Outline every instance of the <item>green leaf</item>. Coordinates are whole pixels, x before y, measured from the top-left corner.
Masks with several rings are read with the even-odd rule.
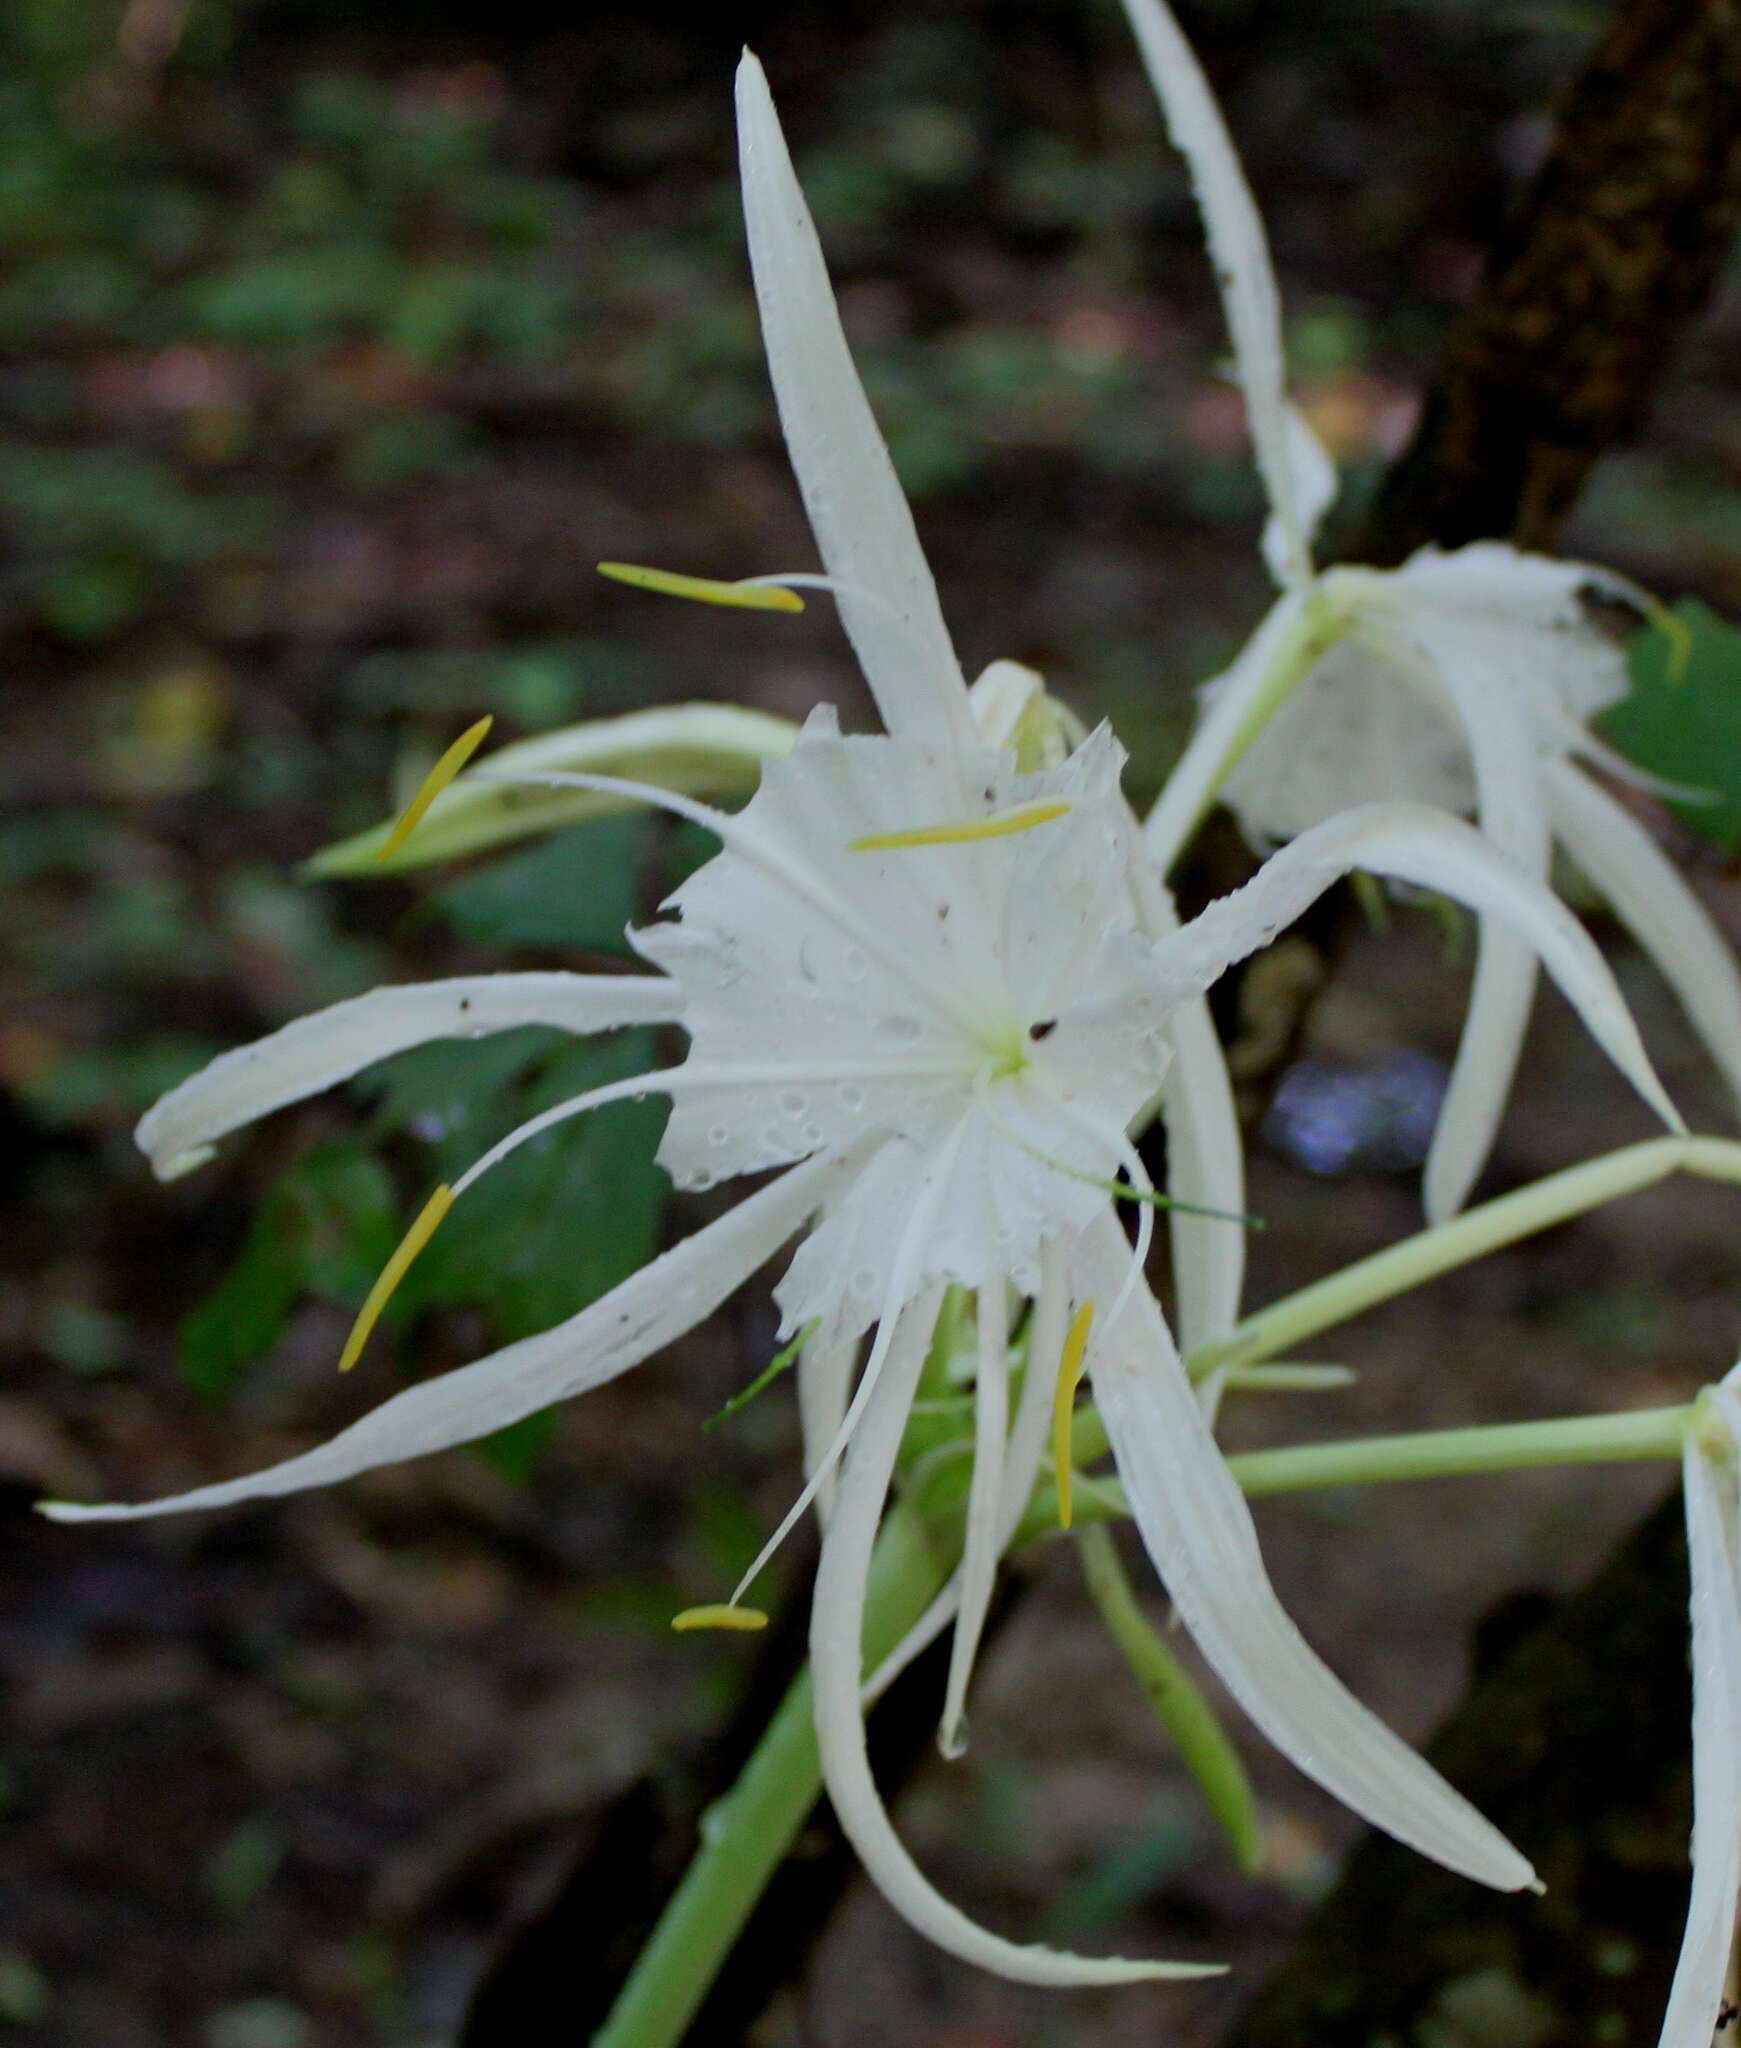
[[[274,1187],[257,1213],[235,1261],[213,1292],[183,1319],[179,1333],[179,1365],[189,1385],[209,1400],[225,1397],[245,1368],[268,1351],[280,1337],[298,1298],[305,1290],[345,1302],[361,1296],[397,1241],[396,1206],[389,1178],[377,1162],[353,1146],[336,1144],[319,1148]]]
[[[501,1336],[509,1341],[570,1317],[645,1263],[655,1250],[665,1182],[652,1157],[665,1110],[661,1101],[626,1102],[559,1124],[523,1146],[477,1182],[408,1274],[393,1304],[403,1315],[436,1302],[481,1306]],[[650,1034],[636,1031],[608,1040],[567,1045],[543,1066],[529,1086],[483,1112],[487,1122],[509,1124],[614,1079],[645,1070],[653,1061]],[[465,1155],[476,1157],[477,1143],[468,1134]]]
[[[452,1179],[517,1122],[510,1086],[571,1040],[553,1027],[527,1026],[475,1039],[441,1039],[402,1052],[372,1069],[363,1085],[380,1093],[373,1130],[380,1136],[404,1130],[432,1146],[439,1178]]]
[[[554,1410],[544,1408],[478,1441],[475,1447],[478,1453],[514,1485],[521,1486],[527,1482],[534,1462],[549,1440],[555,1425]]]
[[[1679,630],[1653,625],[1635,637],[1628,652],[1634,691],[1602,717],[1603,736],[1639,767],[1666,780],[1713,793],[1713,802],[1671,801],[1669,807],[1691,829],[1732,853],[1741,850],[1741,633],[1696,600],[1687,599],[1672,608]]]
[[[178,1334],[179,1365],[184,1378],[196,1393],[215,1401],[226,1395],[243,1370],[272,1347],[282,1333],[299,1293],[300,1279],[294,1244],[288,1242],[283,1214],[270,1204],[256,1217],[239,1256],[214,1291],[182,1319]]]
[[[501,859],[434,899],[465,937],[491,945],[580,947],[622,955],[629,953],[623,934],[633,915],[635,876],[646,845],[646,820],[634,815],[602,819],[564,831],[511,858]]]

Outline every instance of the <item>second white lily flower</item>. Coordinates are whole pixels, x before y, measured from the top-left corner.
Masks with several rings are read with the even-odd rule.
[[[1628,810],[1582,770],[1581,761],[1643,781],[1588,731],[1592,720],[1628,692],[1624,657],[1586,609],[1585,593],[1646,609],[1650,601],[1615,573],[1486,540],[1448,553],[1425,547],[1394,571],[1313,565],[1313,540],[1337,489],[1334,464],[1287,396],[1279,296],[1261,219],[1208,82],[1164,0],[1123,0],[1173,140],[1189,164],[1234,346],[1234,366],[1270,511],[1263,551],[1282,595],[1231,667],[1206,687],[1200,725],[1147,822],[1148,845],[1167,871],[1218,794],[1258,845],[1271,845],[1358,803],[1399,796],[1475,815],[1485,836],[1544,883],[1554,839],[1564,846],[1659,966],[1741,1102],[1741,976],[1730,948],[1682,877]],[[1535,962],[1516,934],[1484,918],[1467,1022],[1427,1160],[1424,1189],[1428,1218],[1441,1221],[1462,1206],[1486,1161],[1514,1075],[1535,987]]]

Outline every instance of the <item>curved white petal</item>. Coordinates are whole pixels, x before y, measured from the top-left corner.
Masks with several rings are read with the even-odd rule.
[[[1008,1317],[1002,1273],[990,1272],[978,1292],[974,1462],[967,1505],[956,1622],[939,1736],[943,1755],[957,1758],[966,1748],[965,1710],[967,1693],[1003,1547],[1000,1513],[1008,1420]]]
[[[881,1379],[854,1438],[840,1481],[833,1518],[824,1537],[813,1599],[810,1641],[817,1735],[825,1784],[841,1825],[875,1884],[902,1917],[939,1946],[962,1959],[1015,1981],[1054,1986],[1124,1983],[1150,1978],[1210,1974],[1199,1965],[1076,1956],[1043,1947],[1013,1944],[982,1928],[935,1892],[897,1837],[869,1769],[860,1691],[866,1580],[882,1509],[940,1297],[934,1286],[904,1311]]]
[[[1371,607],[1366,628],[1397,662],[1448,696],[1463,729],[1475,781],[1481,834],[1539,882],[1546,882],[1551,841],[1529,704],[1536,677],[1518,666],[1548,632],[1519,633],[1478,608],[1415,602],[1407,577],[1398,574]],[[1512,1084],[1533,999],[1536,974],[1531,949],[1522,935],[1484,916],[1467,1020],[1426,1163],[1424,1193],[1429,1222],[1444,1222],[1460,1208],[1486,1162]]]
[[[547,1025],[578,1033],[677,1020],[683,1013],[684,993],[664,977],[579,975],[553,972],[473,976],[383,988],[293,1021],[260,1041],[224,1053],[159,1100],[141,1119],[134,1136],[160,1179],[172,1179],[204,1162],[220,1138],[281,1107],[347,1080],[367,1066],[413,1046],[444,1037],[475,1037],[527,1025]]]
[[[1027,1364],[1005,1455],[1000,1493],[998,1553],[1005,1551],[1028,1506],[1045,1452],[1070,1305],[1068,1275],[1060,1243],[1054,1237],[1041,1246],[1041,1290],[1035,1301],[1027,1347]],[[942,1632],[956,1613],[961,1591],[961,1574],[958,1568],[920,1618],[878,1666],[863,1688],[863,1703],[869,1707]]]
[[[505,778],[585,771],[634,780],[681,794],[729,797],[754,791],[763,761],[790,751],[799,727],[789,719],[731,704],[684,703],[577,723],[500,747],[438,794],[415,831],[384,860],[379,855],[396,821],[392,819],[317,852],[303,867],[310,876],[374,875],[410,869],[634,807],[634,798],[597,789],[529,788],[509,785]]]
[[[1286,587],[1300,583],[1311,570],[1310,549],[1320,523],[1337,496],[1339,480],[1334,461],[1313,428],[1297,407],[1290,403],[1284,406],[1285,451],[1289,462],[1292,497],[1291,515],[1302,535],[1298,545],[1278,512],[1270,512],[1260,538],[1260,551],[1275,582]]]
[[[888,731],[972,743],[973,731],[964,682],[908,506],[848,350],[812,219],[793,170],[762,67],[747,51],[737,72],[740,163],[748,238],[764,341],[786,441],[823,561],[842,587],[837,594],[841,616]]]
[[[1488,540],[1447,551],[1424,546],[1385,579],[1393,599],[1417,617],[1436,612],[1449,628],[1481,636],[1495,665],[1509,667],[1525,700],[1584,724],[1627,694],[1630,684],[1623,649],[1585,612],[1582,593],[1593,591],[1645,609],[1650,603],[1629,581],[1594,565],[1525,552],[1506,542]]]
[[[807,1480],[818,1471],[845,1418],[860,1341],[856,1335],[847,1339],[815,1337],[802,1348],[796,1372],[804,1474]],[[819,1519],[825,1526],[832,1506],[834,1478],[831,1472],[822,1479],[816,1498]]]
[[[1594,1037],[1640,1094],[1673,1130],[1685,1128],[1652,1068],[1613,976],[1589,935],[1548,890],[1494,850],[1470,827],[1424,806],[1377,803],[1348,811],[1309,830],[1273,856],[1244,887],[1218,900],[1155,950],[1155,965],[1180,997],[1208,988],[1229,966],[1267,944],[1338,878],[1360,869],[1453,897],[1480,913],[1504,919],[1528,939]]]
[[[1279,598],[1231,665],[1203,688],[1201,717],[1185,750],[1170,773],[1144,825],[1144,838],[1157,871],[1165,878],[1210,809],[1227,778],[1303,671],[1292,657],[1309,622],[1310,591],[1291,590]]]
[[[884,1208],[884,1225],[897,1213],[901,1219],[878,1308],[872,1315],[877,1327],[856,1386],[832,1440],[820,1452],[795,1500],[741,1577],[732,1599],[742,1597],[834,1474],[859,1429],[885,1373],[903,1309],[936,1280],[926,1251],[966,1126],[959,1123],[942,1137],[929,1157],[917,1160],[903,1190],[904,1205]],[[827,1336],[842,1335],[838,1318],[826,1312],[816,1317],[794,1314],[784,1295],[791,1278],[791,1268],[776,1295],[782,1299],[785,1328],[815,1320]],[[818,1223],[793,1262],[793,1268],[827,1231],[826,1221]],[[886,1158],[887,1147],[870,1162],[872,1169]]]
[[[1623,806],[1569,763],[1552,763],[1547,772],[1554,822],[1569,852],[1654,962],[1675,992],[1735,1097],[1741,1103],[1741,975],[1732,949],[1686,881],[1641,823]]]
[[[1244,1213],[1243,1137],[1223,1051],[1206,999],[1200,995],[1182,1002],[1172,1013],[1169,1026],[1174,1055],[1162,1083],[1162,1115],[1167,1137],[1167,1194],[1182,1202],[1236,1218]],[[1244,1224],[1174,1210],[1168,1218],[1180,1343],[1186,1354],[1229,1335],[1238,1319],[1246,1251]],[[1172,897],[1162,888],[1149,897],[1151,918],[1158,900],[1162,931],[1178,929]]]
[[[1237,378],[1245,400],[1257,463],[1270,501],[1276,532],[1266,552],[1284,584],[1295,587],[1311,579],[1310,545],[1314,528],[1334,489],[1334,471],[1309,428],[1287,408],[1279,296],[1261,219],[1218,107],[1195,56],[1163,0],[1123,0],[1173,143],[1188,163],[1234,347]]]
[[[59,1521],[120,1520],[227,1505],[332,1484],[379,1465],[395,1463],[472,1440],[615,1378],[702,1321],[798,1229],[848,1167],[841,1155],[828,1155],[794,1168],[661,1256],[568,1321],[471,1364],[410,1387],[370,1412],[324,1445],[244,1478],[137,1505],[47,1503],[42,1512]]]
[[[1035,705],[1044,700],[1044,678],[1036,669],[1003,657],[988,664],[970,686],[969,699],[980,744],[1015,751],[1021,727]]]
[[[1264,1569],[1249,1511],[1209,1431],[1157,1306],[1139,1289],[1119,1316],[1094,1332],[1090,1368],[1096,1402],[1142,1538],[1189,1632],[1250,1719],[1298,1766],[1366,1819],[1448,1867],[1500,1889],[1516,1890],[1532,1880],[1530,1864],[1424,1761],[1354,1698],[1313,1652],[1280,1606]],[[1119,1284],[1128,1253],[1122,1235],[1110,1214],[1078,1248],[1077,1287],[1085,1298],[1106,1299]]]
[[[1691,1581],[1693,1693],[1693,1879],[1686,1927],[1660,2035],[1660,2048],[1693,2048],[1711,2038],[1722,2000],[1741,1893],[1741,1587],[1737,1575],[1732,1471],[1718,1472],[1697,1440],[1697,1424],[1688,1432],[1683,1467]]]
[[[1560,749],[1587,765],[1601,770],[1610,779],[1672,803],[1704,804],[1719,801],[1718,793],[1709,787],[1676,781],[1650,773],[1567,717],[1560,721],[1557,728]]]
[[[1428,1224],[1446,1223],[1461,1209],[1486,1164],[1513,1081],[1533,1003],[1536,978],[1535,958],[1529,946],[1517,933],[1483,919],[1467,1016],[1423,1171],[1423,1201]]]

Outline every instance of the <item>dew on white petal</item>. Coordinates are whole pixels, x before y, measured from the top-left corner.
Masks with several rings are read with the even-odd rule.
[[[710,1169],[698,1168],[693,1170],[685,1177],[684,1184],[686,1191],[695,1192],[705,1192],[717,1184],[718,1177]]]
[[[819,948],[813,937],[807,936],[800,940],[797,959],[800,976],[804,982],[813,986],[820,984],[825,978],[818,957]]]
[[[870,1298],[876,1292],[876,1273],[870,1268],[858,1268],[850,1275],[849,1290],[855,1296],[861,1298]]]
[[[824,1128],[818,1123],[811,1121],[805,1123],[801,1128],[800,1135],[804,1143],[809,1146],[816,1146],[823,1142],[825,1135]]]
[[[873,1027],[872,1038],[881,1045],[901,1047],[913,1045],[923,1034],[923,1026],[917,1018],[904,1014],[889,1014],[879,1019]]]
[[[728,1128],[723,1125],[715,1125],[709,1129],[707,1134],[708,1144],[717,1147],[723,1147],[729,1142],[730,1134]]]
[[[841,1083],[836,1090],[837,1099],[841,1107],[852,1113],[856,1113],[862,1110],[865,1100],[864,1090],[858,1083]]]
[[[798,1090],[786,1090],[779,1098],[781,1111],[790,1116],[801,1116],[809,1106],[808,1096]]]
[[[856,981],[863,979],[868,970],[868,958],[862,950],[854,945],[846,949],[841,958],[841,971],[847,979]]]

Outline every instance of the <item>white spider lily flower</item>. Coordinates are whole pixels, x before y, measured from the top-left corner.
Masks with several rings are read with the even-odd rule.
[[[1624,657],[1585,608],[1586,592],[1650,611],[1652,601],[1614,573],[1485,540],[1448,553],[1427,546],[1394,571],[1313,565],[1313,538],[1336,487],[1331,460],[1287,397],[1279,298],[1261,220],[1209,85],[1164,0],[1123,0],[1173,139],[1189,165],[1234,344],[1235,369],[1270,510],[1263,549],[1282,594],[1243,652],[1206,690],[1199,727],[1148,821],[1149,849],[1165,872],[1217,794],[1256,844],[1268,846],[1360,802],[1399,796],[1476,816],[1485,835],[1542,880],[1556,836],[1603,893],[1674,988],[1737,1098],[1741,1100],[1741,975],[1729,948],[1686,884],[1622,807],[1576,765],[1581,760],[1645,781],[1589,734],[1590,722],[1629,690]],[[1425,1167],[1427,1214],[1440,1221],[1462,1205],[1486,1161],[1516,1066],[1535,988],[1535,963],[1513,933],[1484,920],[1465,1030]]]
[[[819,1743],[830,1795],[871,1876],[912,1923],[957,1955],[1026,1982],[1087,1985],[1197,1972],[1194,1964],[1069,1956],[979,1929],[932,1890],[897,1839],[865,1763],[861,1626],[868,1561],[942,1289],[953,1283],[977,1293],[976,1473],[967,1515],[944,1736],[954,1743],[994,1568],[1040,1467],[1051,1390],[1087,1346],[1142,1533],[1184,1616],[1246,1710],[1284,1751],[1363,1814],[1456,1869],[1505,1889],[1529,1882],[1529,1864],[1440,1778],[1361,1709],[1280,1614],[1251,1527],[1142,1277],[1152,1211],[1144,1205],[1133,1251],[1115,1220],[1118,1194],[1153,1192],[1127,1132],[1160,1095],[1192,1183],[1238,1198],[1237,1138],[1212,1033],[1181,1027],[1225,968],[1266,943],[1338,877],[1360,868],[1449,894],[1517,926],[1640,1093],[1675,1121],[1601,955],[1562,906],[1461,822],[1408,804],[1373,805],[1306,831],[1237,892],[1178,926],[1119,785],[1124,754],[1103,729],[1064,758],[1026,767],[1008,744],[1033,708],[1034,685],[1006,669],[965,690],[913,529],[846,353],[828,284],[759,67],[746,57],[739,82],[748,217],[762,316],[795,465],[889,734],[846,738],[820,708],[735,815],[646,784],[572,772],[539,780],[664,806],[716,833],[722,850],[672,894],[669,917],[631,935],[656,977],[513,976],[380,992],[304,1020],[210,1066],[153,1110],[140,1133],[161,1170],[180,1170],[228,1131],[421,1037],[539,1020],[582,1030],[667,1019],[689,1035],[687,1059],[547,1109],[489,1151],[417,1222],[389,1277],[480,1173],[555,1122],[627,1096],[665,1094],[673,1106],[657,1158],[685,1189],[772,1171],[767,1184],[561,1326],[398,1394],[324,1445],[257,1473],[139,1506],[49,1504],[57,1520],[122,1519],[282,1495],[474,1439],[628,1370],[699,1322],[794,1236],[802,1237],[776,1290],[786,1333],[806,1332],[801,1378],[808,1469],[799,1508],[833,1482],[811,1627]],[[1186,1317],[1220,1329],[1237,1298],[1237,1255],[1220,1258]],[[1011,1296],[1030,1302],[1026,1382],[1010,1416],[1006,1315]]]
[[[1683,1444],[1683,1474],[1691,1585],[1693,1705],[1693,1875],[1686,1928],[1660,2036],[1660,2048],[1702,2048],[1719,2024],[1741,1902],[1741,1392],[1741,1366],[1697,1401]]]

